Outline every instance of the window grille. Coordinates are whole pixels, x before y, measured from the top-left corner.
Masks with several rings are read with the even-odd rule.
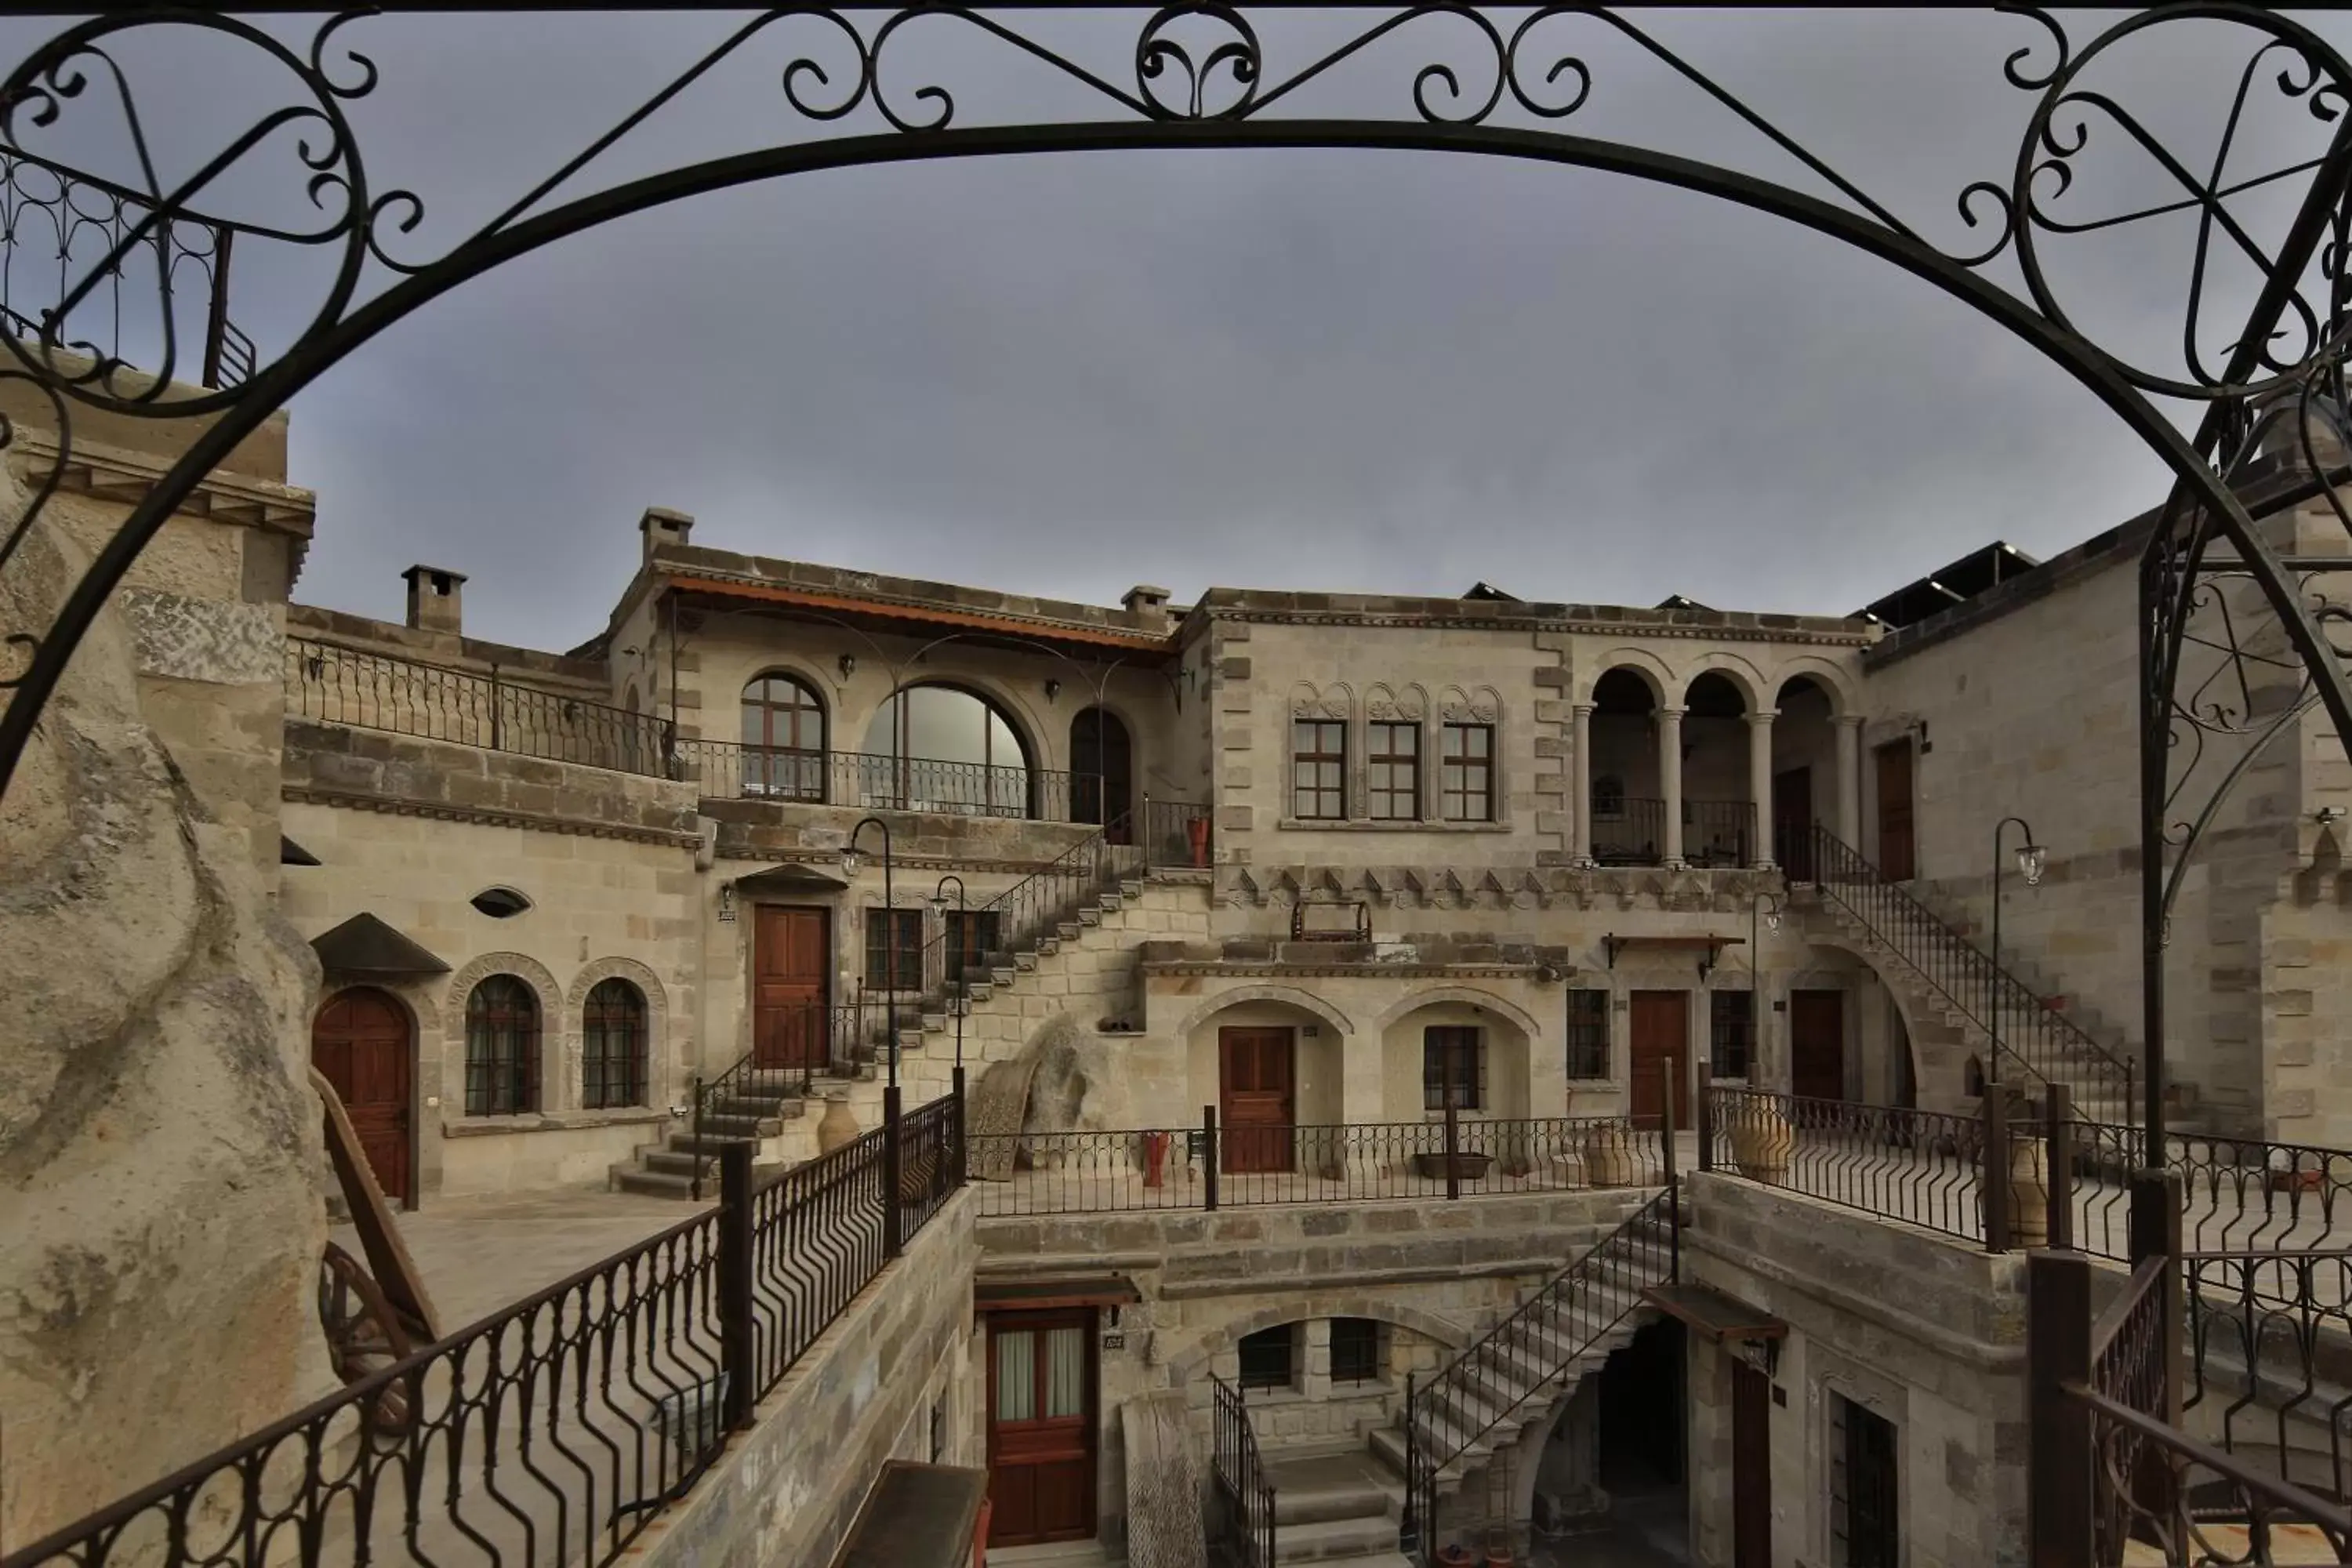
[[[466,1105],[469,1116],[523,1114],[540,1110],[538,1058],[540,1025],[537,1000],[530,986],[516,976],[502,974],[487,977],[469,993],[467,1009]]]
[[[1240,1386],[1245,1389],[1287,1389],[1297,1384],[1298,1324],[1294,1323],[1265,1330],[1244,1337],[1238,1344]]]
[[[1424,1108],[1438,1111],[1445,1109],[1447,1086],[1450,1079],[1454,1108],[1460,1110],[1477,1110],[1484,1105],[1482,1030],[1474,1026],[1430,1026],[1424,1030]]]
[[[1335,1384],[1357,1384],[1377,1381],[1381,1377],[1381,1324],[1375,1320],[1346,1318],[1330,1320],[1330,1380]]]
[[[1572,1079],[1606,1079],[1610,1075],[1609,1023],[1609,992],[1599,989],[1570,989],[1567,994],[1567,1077]]]
[[[646,1010],[644,995],[628,981],[615,977],[599,982],[587,994],[583,1013],[583,1104],[587,1109],[623,1108],[646,1103]]]
[[[1710,1015],[1710,1071],[1718,1079],[1744,1079],[1748,1075],[1751,1062],[1756,1058],[1754,994],[1747,991],[1718,990],[1711,994]]]
[[[922,989],[922,913],[921,910],[867,910],[865,954],[866,984],[868,990],[894,989],[902,993]],[[892,972],[894,957],[897,973],[893,988]]]

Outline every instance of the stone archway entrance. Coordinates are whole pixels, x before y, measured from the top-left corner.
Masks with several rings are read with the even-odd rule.
[[[320,1008],[313,1022],[311,1060],[340,1095],[376,1181],[388,1199],[405,1207],[415,1204],[412,1114],[415,1057],[415,1031],[406,1009],[386,992],[372,987],[357,987],[336,994]]]

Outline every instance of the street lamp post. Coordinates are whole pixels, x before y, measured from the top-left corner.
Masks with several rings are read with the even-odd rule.
[[[1764,927],[1776,934],[1780,929],[1782,917],[1780,899],[1769,891],[1758,891],[1751,900],[1750,969],[1751,973],[1751,1030],[1749,1074],[1751,1085],[1759,1082],[1763,1073],[1762,1055],[1763,1024],[1768,1008],[1759,937],[1759,914]],[[1761,913],[1769,904],[1769,914]]]
[[[2001,976],[2000,933],[2004,833],[2012,823],[2021,830],[2024,841],[2016,849],[2018,869],[2029,886],[2039,886],[2046,861],[2046,849],[2036,843],[2031,827],[2021,816],[2005,816],[1995,827],[1990,966],[1988,976],[1988,1032],[1991,1039],[1986,1075],[1989,1094],[2000,1081],[2000,981]]]
[[[950,872],[942,876],[929,901],[932,908],[941,918],[943,925],[949,904],[947,890],[950,882],[954,885],[957,919],[956,946],[957,975],[955,1055],[952,1074],[953,1091],[961,1104],[964,1089],[964,1070],[962,1062],[964,1012],[968,1005],[970,983],[965,968],[970,956],[962,945],[970,941],[970,930],[966,907],[966,891],[962,878]]]
[[[896,1258],[901,1250],[902,1191],[900,1139],[901,1097],[898,1080],[898,1033],[896,1015],[897,925],[893,902],[893,864],[889,825],[877,816],[868,816],[856,823],[842,852],[844,873],[855,877],[861,864],[860,838],[869,826],[881,831],[885,896],[885,980],[887,1083],[884,1092],[883,1185],[885,1194],[884,1257]]]

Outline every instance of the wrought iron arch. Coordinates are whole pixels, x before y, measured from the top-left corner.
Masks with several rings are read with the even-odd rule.
[[[2273,662],[2352,741],[2352,689],[2326,631],[2352,615],[2315,588],[2327,563],[2281,557],[2232,487],[2285,428],[2315,477],[2271,499],[2283,506],[2324,499],[2352,539],[2352,517],[2333,494],[2342,453],[2323,453],[2308,434],[2314,421],[2349,448],[2343,364],[2352,336],[2347,285],[2352,66],[2306,26],[2252,5],[2185,3],[2116,19],[2080,47],[2048,12],[2015,7],[2030,30],[2002,74],[2034,100],[2009,178],[1969,182],[1956,198],[1975,248],[1948,252],[1627,16],[1596,7],[1413,4],[1374,8],[1336,46],[1278,70],[1253,17],[1301,7],[1293,0],[1158,5],[1138,0],[992,12],[965,3],[791,5],[753,16],[488,224],[436,258],[415,264],[394,254],[425,212],[415,191],[373,191],[345,105],[376,93],[383,76],[345,31],[362,12],[331,16],[299,51],[236,14],[296,10],[281,0],[233,2],[206,11],[123,11],[66,26],[0,81],[0,157],[41,157],[27,138],[96,103],[120,111],[137,158],[135,177],[84,180],[140,209],[97,259],[65,278],[53,310],[14,316],[5,379],[26,384],[56,415],[58,449],[37,473],[32,503],[0,539],[4,573],[60,481],[71,443],[71,405],[154,418],[208,413],[216,420],[148,490],[42,626],[0,626],[0,792],[5,791],[66,664],[134,558],[204,477],[268,416],[346,356],[427,301],[513,258],[610,221],[696,195],[797,174],[916,160],[1135,148],[1361,148],[1466,153],[1612,172],[1722,199],[1814,230],[1903,268],[2031,345],[2105,404],[2173,472],[2174,490],[2144,555],[2140,614],[2143,876],[2150,1066],[2160,1058],[2162,919],[2168,867],[2189,854],[2206,815],[2179,800],[2175,752],[2220,734],[2259,745],[2276,711],[2179,690],[2184,644],[2231,580],[2251,590],[2286,646]],[[337,261],[319,310],[288,345],[236,356],[243,380],[182,401],[102,345],[79,338],[81,308],[122,285],[125,260],[146,247],[160,256],[161,377],[178,364],[171,280],[192,253],[218,283],[226,255],[173,240],[174,231],[207,226],[247,242],[328,247]],[[782,98],[811,132],[864,112],[888,129],[772,145],[669,170],[550,205],[550,198],[724,60],[789,22],[817,33],[782,69]],[[2193,211],[2199,240],[2186,309],[2184,370],[2156,371],[2085,334],[2062,303],[2039,255],[2043,239]],[[207,29],[288,73],[297,90],[187,177],[167,184],[157,174],[133,79],[105,46],[128,31],[169,26]],[[1579,114],[1601,85],[1592,65],[1560,36],[1571,27],[1636,48],[1832,194],[1826,197],[1709,163],[1553,128]],[[2187,20],[2234,24],[2251,36],[2228,119],[2203,176],[2090,76],[2112,48],[2152,27]],[[950,89],[932,80],[903,95],[884,69],[895,39],[913,22],[951,24],[1058,72],[1107,111],[1094,120],[974,124]],[[296,142],[319,224],[300,230],[215,218],[203,206],[225,175],[278,135]],[[2085,147],[2111,140],[2142,150],[2181,190],[2179,199],[2082,222],[2059,211]],[[1301,89],[1372,71],[1373,47],[1440,28],[1453,51],[1381,82],[1408,87],[1380,113],[1346,119],[1283,118]],[[2317,156],[2242,178],[2229,164],[2249,98],[2273,89],[2332,130]],[[1010,20],[1059,8],[1139,18],[1122,71],[1091,66]],[[2222,365],[2208,364],[2200,345],[2213,249],[2250,261],[2264,282]],[[2301,212],[2275,251],[2264,250],[2231,213],[2230,197],[2302,179]],[[2208,410],[2195,436],[2183,436],[2153,405],[2156,396],[2195,400]],[[2242,674],[2252,653],[2232,626],[2217,641],[2221,661]],[[2155,1070],[2146,1079],[2148,1130],[2160,1126],[2164,1084]],[[2024,291],[2000,287],[1983,269],[2012,258]],[[362,283],[376,273],[394,279],[363,299]]]

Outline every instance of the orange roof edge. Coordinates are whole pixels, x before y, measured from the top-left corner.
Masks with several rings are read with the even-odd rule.
[[[814,593],[805,590],[673,574],[666,578],[674,588],[762,602],[879,616],[1040,637],[1149,651],[1167,651],[1173,638],[1058,625],[1044,625],[1013,617],[976,612],[915,606]]]

